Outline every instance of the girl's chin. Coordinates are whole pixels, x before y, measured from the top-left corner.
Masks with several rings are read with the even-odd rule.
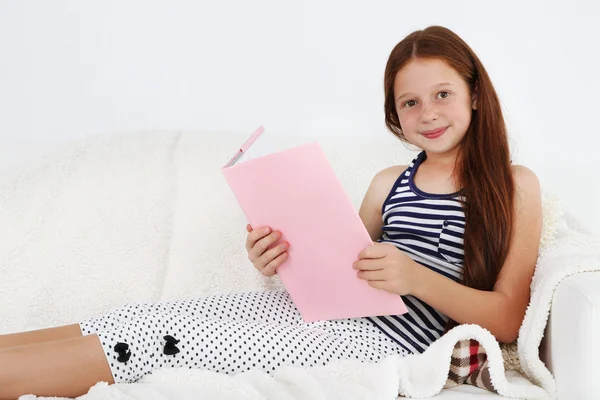
[[[433,144],[431,143],[423,143],[418,146],[427,152],[433,154],[440,154],[438,155],[447,154],[455,154],[458,150],[458,145],[451,143],[446,142],[446,143]]]

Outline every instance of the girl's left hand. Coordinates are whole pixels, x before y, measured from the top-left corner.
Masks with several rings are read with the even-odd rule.
[[[413,292],[416,282],[415,273],[420,266],[405,253],[390,243],[384,243],[374,242],[373,245],[367,247],[360,252],[358,256],[358,260],[353,264],[353,268],[358,270],[357,275],[360,279],[367,280],[370,286],[400,295],[408,295]]]

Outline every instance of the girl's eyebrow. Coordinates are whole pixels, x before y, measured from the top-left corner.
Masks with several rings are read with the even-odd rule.
[[[445,85],[452,86],[452,84],[447,82],[443,82],[445,83],[440,83],[433,86],[431,87],[434,88],[440,87]],[[410,95],[412,95],[412,93],[404,93],[395,100],[398,101],[404,97]]]

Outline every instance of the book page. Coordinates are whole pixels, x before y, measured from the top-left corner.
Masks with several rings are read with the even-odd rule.
[[[281,146],[278,142],[274,135],[271,135],[265,130],[248,149],[245,153],[240,156],[232,165],[238,164],[253,159],[261,157],[268,154],[274,153],[281,150]]]

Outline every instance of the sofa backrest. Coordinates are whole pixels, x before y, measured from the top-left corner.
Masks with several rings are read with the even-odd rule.
[[[247,221],[221,173],[221,168],[250,135],[246,132],[204,131],[153,131],[98,135],[69,144],[32,163],[0,172],[0,283],[0,333],[72,323],[132,301],[154,301],[197,296],[206,293],[277,288],[282,286],[277,278],[264,278],[253,269],[244,247]],[[359,138],[348,138],[337,135],[322,137],[270,136],[267,130],[263,140],[271,140],[281,149],[318,140],[357,210],[373,175],[389,165],[408,163],[416,153],[388,134]]]

